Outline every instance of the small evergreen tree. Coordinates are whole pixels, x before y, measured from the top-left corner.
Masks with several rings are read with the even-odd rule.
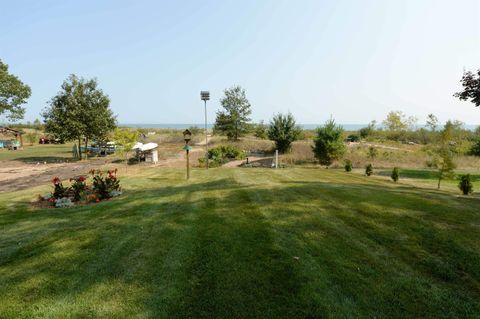
[[[373,173],[373,166],[371,163],[367,165],[366,168],[365,173],[367,176],[371,176]]]
[[[392,172],[391,177],[394,182],[398,182],[399,178],[399,169],[396,167],[394,167]]]
[[[461,175],[460,177],[460,181],[458,186],[461,191],[462,191],[463,195],[468,195],[472,193],[473,191],[473,185],[471,182],[470,174],[465,174],[467,175]]]
[[[347,159],[345,161],[345,170],[346,172],[350,172],[352,171],[353,167],[351,160]]]
[[[296,125],[296,121],[291,113],[285,114],[287,115],[281,114],[274,115],[274,116],[270,123],[267,133],[269,139],[275,142],[276,148],[281,153],[285,153],[289,151],[293,142],[298,139],[298,138],[301,133],[301,128]]]
[[[331,119],[326,122],[324,126],[317,128],[317,135],[314,141],[313,151],[316,158],[319,160],[320,164],[328,166],[332,164],[333,161],[340,159],[344,155],[345,151],[345,146],[343,142],[343,129],[341,126],[337,126],[334,120]]]
[[[224,90],[224,96],[220,101],[224,111],[218,111],[213,131],[222,134],[226,134],[228,138],[236,141],[248,131],[250,119],[249,116],[251,113],[251,106],[246,96],[245,90],[239,86],[232,86],[234,87]]]

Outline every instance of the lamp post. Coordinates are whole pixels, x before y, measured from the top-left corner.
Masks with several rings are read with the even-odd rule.
[[[184,149],[186,150],[186,161],[187,177],[187,181],[190,177],[190,173],[189,160],[189,154],[190,146],[188,145],[191,138],[192,133],[187,129],[183,132],[184,139],[185,141],[185,145]]]
[[[210,94],[209,91],[202,91],[200,92],[201,100],[205,101],[204,102],[205,110],[205,136],[206,140],[205,144],[206,152],[206,168],[207,170],[209,166],[208,159],[208,145],[207,126],[207,110],[206,106],[207,102],[210,98]]]

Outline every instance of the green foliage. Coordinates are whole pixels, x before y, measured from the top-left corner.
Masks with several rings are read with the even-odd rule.
[[[120,191],[120,182],[116,176],[116,170],[110,170],[105,174],[99,170],[92,170],[91,172],[93,180],[92,189],[96,195],[99,200],[110,198],[113,191]]]
[[[35,133],[29,133],[25,135],[26,142],[27,140],[30,145],[33,145],[37,140],[38,135]]]
[[[476,74],[470,71],[465,71],[460,82],[461,82],[464,89],[463,91],[455,93],[454,96],[461,100],[466,101],[470,100],[476,107],[480,107],[480,68]]]
[[[368,152],[367,157],[372,160],[374,160],[378,155],[378,151],[375,147],[371,146],[368,148]]]
[[[346,150],[345,146],[343,142],[343,127],[335,125],[335,120],[331,119],[326,122],[324,126],[317,128],[317,134],[314,140],[313,150],[315,157],[319,160],[320,164],[328,166],[332,164],[333,161],[341,158],[344,154]]]
[[[460,177],[460,181],[458,185],[459,189],[461,190],[464,195],[468,195],[472,193],[473,191],[473,183],[472,185],[470,174],[465,174],[467,175],[461,175]]]
[[[351,160],[347,159],[345,161],[345,171],[347,172],[351,172],[353,168],[353,165]]]
[[[74,204],[70,198],[66,197],[64,197],[57,199],[55,202],[55,207],[58,208],[66,208],[74,206]]]
[[[25,109],[21,106],[26,103],[31,94],[31,90],[29,86],[20,81],[16,76],[8,72],[8,65],[3,63],[0,59],[0,115],[6,113],[8,118],[14,121],[22,119],[25,113]]]
[[[480,138],[478,138],[473,144],[470,149],[470,155],[479,156],[480,156]]]
[[[217,167],[222,165],[226,163],[230,160],[237,160],[246,159],[246,152],[233,145],[222,145],[208,150],[209,167]],[[205,158],[201,157],[203,158],[199,158],[199,163],[204,166],[205,162]]]
[[[359,130],[359,134],[362,139],[364,139],[374,134],[376,130],[376,121],[372,121],[367,127],[362,128]]]
[[[394,167],[392,171],[391,177],[394,182],[398,182],[400,174],[399,173],[399,169],[396,167]]]
[[[435,132],[437,128],[439,121],[437,117],[433,114],[430,114],[427,116],[426,125],[432,132]]]
[[[351,142],[358,142],[360,141],[360,137],[359,136],[355,134],[352,134],[347,137]]]
[[[72,183],[71,188],[73,197],[73,201],[80,201],[84,196],[87,189],[86,180],[87,179],[82,176],[77,178],[71,179]]]
[[[139,134],[138,130],[134,130],[121,128],[116,128],[113,133],[112,137],[114,142],[119,146],[116,150],[116,153],[125,157],[126,164],[128,164],[127,159],[128,155],[132,150],[134,146],[138,140]]]
[[[295,119],[291,113],[283,114],[280,113],[275,115],[270,122],[267,133],[269,139],[275,142],[275,147],[281,153],[285,153],[291,150],[291,144],[298,139],[301,132],[302,131],[300,127],[296,125]]]
[[[388,113],[387,117],[383,122],[383,123],[387,130],[395,132],[402,131],[406,130],[413,127],[417,121],[417,118],[416,118],[412,116],[408,117],[401,111],[392,111]]]
[[[366,168],[365,172],[366,176],[371,176],[373,173],[373,166],[371,163],[367,165]]]
[[[72,74],[63,82],[61,91],[56,96],[51,99],[49,106],[42,114],[45,121],[45,130],[57,138],[66,141],[77,140],[80,146],[81,139],[85,139],[85,145],[91,139],[101,140],[105,139],[106,135],[116,127],[116,119],[109,107],[110,101],[109,99],[98,86],[96,79],[86,80],[78,77]]]
[[[69,191],[69,188],[64,186],[59,178],[60,177],[54,177],[52,181],[54,188],[53,194],[52,194],[54,199],[59,199],[67,196]]]
[[[268,137],[268,126],[264,124],[264,120],[259,123],[254,125],[254,136],[261,139],[267,139]]]
[[[228,139],[236,140],[248,132],[251,110],[251,106],[246,96],[245,90],[239,86],[234,86],[224,91],[224,96],[220,101],[224,111],[218,111],[214,127],[214,132],[227,135]]]
[[[193,134],[191,135],[196,135],[205,134],[203,129],[195,125],[193,126],[191,126],[187,129]]]

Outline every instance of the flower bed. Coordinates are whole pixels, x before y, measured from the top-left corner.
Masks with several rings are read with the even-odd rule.
[[[122,193],[120,182],[116,175],[117,169],[104,172],[97,170],[91,170],[89,175],[76,177],[70,179],[70,186],[65,186],[58,176],[52,179],[53,191],[43,196],[39,195],[39,199],[36,203],[36,206],[43,207],[51,207],[62,208],[69,207],[91,203],[95,203],[115,197],[120,196]]]

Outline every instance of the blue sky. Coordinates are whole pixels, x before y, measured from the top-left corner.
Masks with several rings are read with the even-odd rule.
[[[423,122],[427,114],[434,113],[442,120],[458,119],[470,124],[480,124],[480,110],[470,103],[457,101],[451,95],[460,88],[459,80],[464,68],[474,70],[480,68],[480,0],[443,0],[364,0],[360,1],[320,0],[164,1],[0,1],[0,58],[10,66],[10,71],[32,87],[32,95],[27,106],[26,120],[33,121],[69,74],[97,78],[101,87],[111,98],[111,105],[120,123],[201,123],[203,119],[203,106],[199,98],[199,90],[210,90],[212,99],[208,105],[209,122],[213,121],[223,90],[235,84],[245,87],[253,108],[252,119],[269,121],[273,113],[291,111],[300,123],[322,123],[332,115],[339,123],[366,123],[374,119],[380,122],[390,110],[401,110]]]

